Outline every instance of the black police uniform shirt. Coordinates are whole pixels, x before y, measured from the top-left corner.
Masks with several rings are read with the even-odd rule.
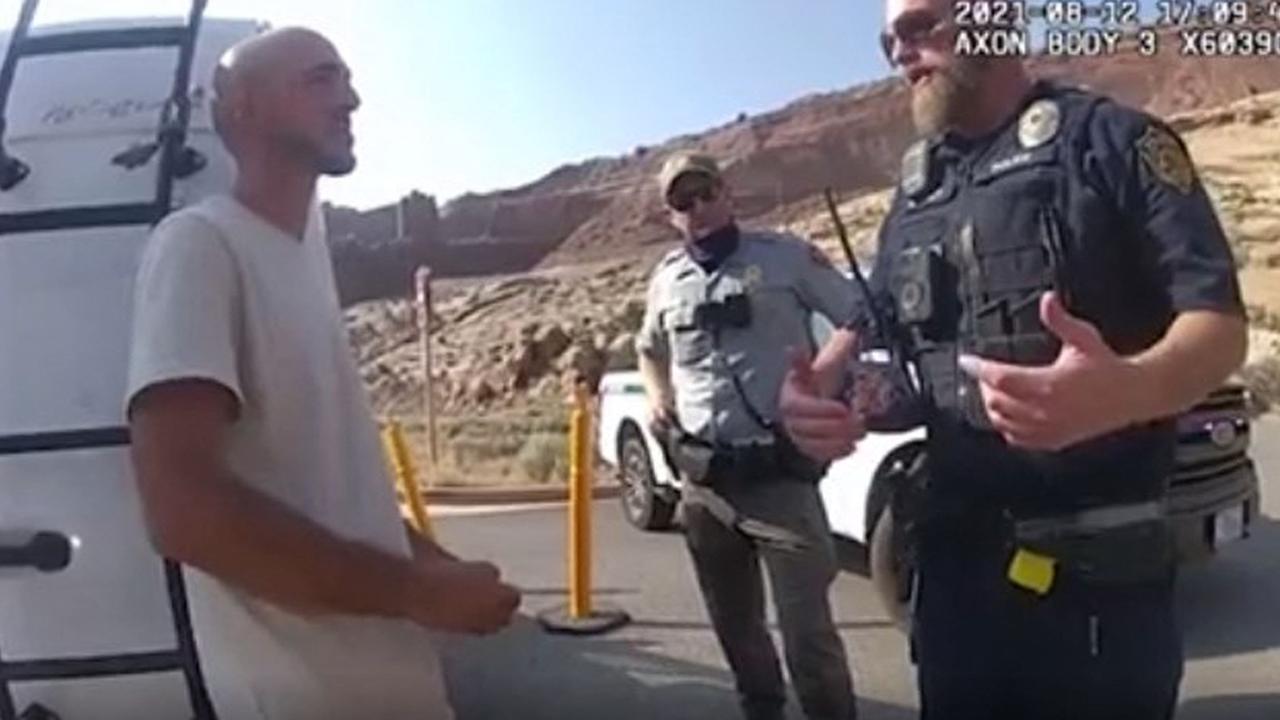
[[[954,369],[956,353],[974,350],[960,335],[966,331],[963,311],[945,312],[946,305],[965,306],[966,273],[988,273],[1055,256],[1045,269],[1049,286],[1065,292],[1069,312],[1095,325],[1114,351],[1133,355],[1160,340],[1176,313],[1198,309],[1244,314],[1233,257],[1209,199],[1177,135],[1152,117],[1095,94],[1040,82],[1003,127],[982,138],[966,139],[950,134],[919,144],[904,163],[904,177],[882,229],[871,286],[881,308],[898,309],[894,286],[895,260],[915,247],[939,249],[941,326],[928,326],[945,341],[935,344],[951,373],[923,369],[929,389],[929,448],[934,489],[962,501],[1049,512],[1157,497],[1164,489],[1173,464],[1174,424],[1170,419],[1133,427],[1053,453],[1014,449],[989,428],[971,423],[974,404],[981,406],[977,385]],[[1037,290],[1018,311],[1024,326],[1029,316],[1039,329]],[[1045,218],[1057,219],[1058,248],[1045,247]],[[907,344],[919,352],[925,334],[915,330]],[[1034,363],[1053,361],[1057,342]],[[972,263],[975,243],[985,254],[980,263]]]

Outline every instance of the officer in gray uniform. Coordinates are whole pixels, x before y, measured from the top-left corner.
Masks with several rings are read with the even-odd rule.
[[[840,326],[858,314],[854,289],[820,252],[792,235],[741,230],[734,221],[728,189],[715,160],[700,154],[678,154],[666,161],[658,183],[673,223],[686,242],[660,261],[653,274],[637,348],[651,411],[651,422],[684,482],[684,521],[687,543],[706,605],[719,640],[734,674],[747,720],[779,720],[785,716],[785,684],[766,624],[764,588],[759,566],[761,558],[770,576],[789,669],[805,714],[813,720],[849,720],[857,715],[845,650],[832,621],[828,592],[836,572],[834,547],[816,483],[824,470],[795,450],[776,428],[778,389],[787,370],[790,349],[811,353],[810,313],[819,312]]]

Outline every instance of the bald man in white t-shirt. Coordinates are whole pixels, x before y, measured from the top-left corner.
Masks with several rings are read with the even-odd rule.
[[[185,565],[197,647],[215,708],[222,720],[382,719],[448,720],[453,717],[428,629],[483,634],[508,625],[520,597],[488,563],[463,562],[403,526],[366,395],[348,348],[315,194],[318,176],[348,174],[355,166],[350,118],[359,103],[346,66],[330,43],[310,30],[282,29],[248,40],[225,57],[215,76],[215,124],[239,168],[232,196],[215,197],[173,214],[157,227],[144,254],[138,279],[127,407],[132,431],[135,468],[150,534],[157,551]]]

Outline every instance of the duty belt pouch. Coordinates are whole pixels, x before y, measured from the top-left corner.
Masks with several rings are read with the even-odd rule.
[[[678,471],[690,482],[701,485],[709,485],[711,481],[711,469],[716,453],[712,447],[691,436],[681,433],[676,439],[673,445],[672,460]]]
[[[711,482],[709,478],[715,450],[711,446],[685,431],[674,423],[663,422],[654,425],[652,429],[657,437],[659,445],[669,466],[684,479],[695,484],[705,485]]]
[[[1059,571],[1085,585],[1128,585],[1157,581],[1166,578],[1175,561],[1175,549],[1169,526],[1165,519],[1154,519],[1098,531],[1058,528],[1046,529],[1036,522],[1015,522],[1014,539],[1018,549],[1027,550],[1055,561]]]

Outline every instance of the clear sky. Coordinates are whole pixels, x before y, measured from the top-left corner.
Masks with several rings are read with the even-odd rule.
[[[209,0],[208,16],[262,19],[276,25],[304,24],[327,34],[345,55],[365,104],[356,115],[358,170],[346,179],[327,180],[321,191],[327,199],[363,208],[390,202],[414,188],[445,200],[467,191],[481,192],[528,183],[564,163],[629,152],[637,145],[658,143],[674,135],[702,130],[731,120],[739,113],[768,111],[806,94],[839,89],[888,74],[875,40],[882,9],[875,0],[265,0]],[[186,0],[44,0],[35,23],[102,17],[106,6],[119,17],[185,14]],[[0,0],[0,25],[10,25],[17,17],[20,0]]]

